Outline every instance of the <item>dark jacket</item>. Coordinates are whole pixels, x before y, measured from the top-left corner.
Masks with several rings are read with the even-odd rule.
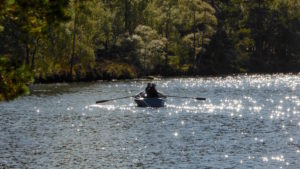
[[[154,86],[147,86],[145,90],[148,98],[158,98],[159,96],[159,94]]]

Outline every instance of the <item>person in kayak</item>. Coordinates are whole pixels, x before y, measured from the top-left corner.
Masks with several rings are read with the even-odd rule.
[[[142,92],[137,95],[136,98],[139,97],[155,98],[165,98],[167,97],[163,94],[157,91],[155,87],[157,86],[153,83],[148,83],[146,89],[145,87],[145,92]]]
[[[157,98],[161,97],[162,98],[166,98],[166,97],[165,95],[161,93],[156,90],[156,85],[153,83],[148,83],[146,88],[145,91],[147,95],[148,98]]]

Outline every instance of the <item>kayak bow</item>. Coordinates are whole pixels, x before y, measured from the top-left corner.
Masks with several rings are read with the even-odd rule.
[[[164,107],[165,102],[166,98],[165,97],[151,98],[147,97],[147,95],[143,92],[141,92],[137,95],[136,95],[134,100],[137,104],[138,107]]]
[[[164,107],[165,101],[165,99],[161,98],[151,98],[141,97],[137,97],[139,98],[135,98],[134,100],[137,104],[138,107]]]

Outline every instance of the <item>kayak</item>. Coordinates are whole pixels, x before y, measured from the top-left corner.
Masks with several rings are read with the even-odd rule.
[[[159,92],[159,97],[152,98],[146,96],[148,95],[144,92],[140,92],[140,93],[136,95],[134,100],[137,104],[138,107],[164,107],[165,102],[166,100],[166,96],[160,93]]]
[[[165,101],[165,99],[163,98],[152,98],[140,97],[136,97],[134,101],[136,102],[138,107],[164,107]]]

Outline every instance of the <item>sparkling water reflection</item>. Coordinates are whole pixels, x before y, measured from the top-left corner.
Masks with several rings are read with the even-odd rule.
[[[113,98],[136,94],[146,86],[147,81],[100,82],[94,83],[64,84],[38,85],[33,86],[31,96],[23,97],[7,103],[0,103],[0,166],[7,166],[11,168],[153,168],[294,168],[300,167],[300,75],[254,75],[227,77],[165,79],[154,81],[160,90],[167,94],[186,96],[206,97],[207,101],[200,101],[185,99],[168,98],[166,108],[137,108],[131,99],[127,99],[109,102],[98,105],[94,104],[96,100]]]

